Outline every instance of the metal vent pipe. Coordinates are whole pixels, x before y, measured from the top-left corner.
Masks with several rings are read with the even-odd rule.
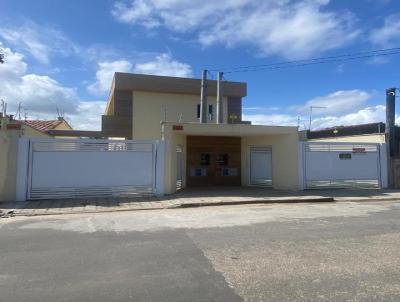
[[[208,116],[207,99],[207,75],[208,71],[207,70],[203,70],[202,76],[201,87],[201,91],[200,110],[200,123],[207,123]]]
[[[223,72],[218,72],[217,87],[217,98],[216,102],[217,106],[216,111],[216,123],[218,124],[222,124],[223,122],[223,82],[222,84],[223,76]]]

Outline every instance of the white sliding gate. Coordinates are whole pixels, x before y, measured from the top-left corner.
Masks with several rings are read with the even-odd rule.
[[[162,192],[163,175],[157,175],[163,172],[163,146],[161,141],[141,141],[77,139],[32,139],[27,142],[20,142],[21,151],[19,157],[23,156],[24,145],[28,151],[26,155],[28,156],[25,182],[20,180],[16,187],[21,199],[21,190],[26,185],[26,199],[46,199],[118,196],[126,196],[150,194]],[[24,164],[20,163],[18,169],[19,174],[24,172]]]
[[[307,142],[301,144],[301,156],[303,160],[303,188],[347,187],[366,188],[379,188],[387,186],[386,168],[386,148],[384,144],[362,143],[344,143],[322,142]]]

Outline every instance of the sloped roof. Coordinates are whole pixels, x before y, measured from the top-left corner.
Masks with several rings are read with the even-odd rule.
[[[26,120],[22,122],[24,123],[24,124],[34,129],[44,133],[50,130],[52,130],[64,122],[64,120]]]

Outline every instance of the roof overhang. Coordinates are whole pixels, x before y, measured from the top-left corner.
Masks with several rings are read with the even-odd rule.
[[[287,126],[268,126],[260,125],[238,124],[212,124],[190,123],[176,123],[166,122],[162,123],[163,133],[169,131],[175,134],[201,136],[234,136],[238,137],[255,136],[285,135],[297,135],[298,130],[297,127]]]
[[[201,83],[201,79],[173,77],[165,76],[148,75],[116,72],[114,76],[113,88],[119,90],[127,90],[140,91],[164,93],[189,94],[200,95]],[[223,92],[225,96],[232,97],[245,97],[247,94],[247,84],[242,82],[224,81]],[[207,80],[207,93],[211,96],[216,96],[217,92],[217,81],[213,80]]]

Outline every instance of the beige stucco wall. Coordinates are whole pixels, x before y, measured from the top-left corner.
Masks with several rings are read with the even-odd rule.
[[[272,180],[273,184],[272,185],[274,189],[294,190],[298,190],[298,150],[297,134],[261,136],[246,136],[242,137],[242,186],[250,186],[250,147],[272,147],[272,173],[273,175]]]
[[[11,201],[15,200],[16,176],[17,160],[18,140],[23,131],[20,130],[0,130],[0,201]]]
[[[233,136],[238,136],[242,137],[242,186],[249,186],[249,165],[250,147],[264,147],[268,146],[272,147],[273,183],[273,188],[288,190],[298,190],[298,139],[297,128],[293,127],[260,126],[244,125],[237,124],[233,125],[223,125],[181,124],[184,130],[178,131],[174,131],[171,123],[162,124],[163,139],[166,143],[165,172],[165,180],[164,185],[167,194],[175,193],[177,173],[176,148],[178,145],[182,146],[183,152],[183,185],[185,188],[186,182],[186,135]]]
[[[36,130],[26,125],[22,125],[21,130],[7,130],[6,125],[10,122],[7,120],[3,120],[3,127],[0,131],[0,201],[15,201],[17,163],[18,141],[20,137],[35,138],[51,138],[51,136]],[[61,124],[60,128],[56,129],[71,129],[67,124]]]
[[[61,121],[63,122],[61,123],[54,128],[54,130],[73,130],[71,126],[65,121]]]
[[[133,139],[161,139],[160,122],[164,120],[166,114],[166,121],[171,122],[179,122],[180,117],[182,123],[193,122],[198,122],[197,115],[197,106],[200,102],[200,96],[192,95],[177,94],[155,93],[133,91]],[[216,101],[215,97],[208,97],[208,104],[213,106],[213,120],[209,121],[209,123],[215,123],[216,113]],[[225,120],[226,123],[227,103],[226,97],[223,102],[223,109]]]
[[[23,125],[22,128],[22,136],[30,138],[37,138],[41,137],[46,138],[52,137],[48,135],[35,129],[25,125]]]
[[[177,173],[177,165],[178,167],[176,150],[179,145],[182,149],[182,167],[183,173],[182,188],[186,188],[186,155],[187,157],[186,148],[186,135],[173,135],[169,141],[166,141],[165,180],[164,184],[166,189],[166,194],[170,194],[174,193],[176,189]]]
[[[315,142],[345,142],[366,143],[384,143],[385,141],[385,135],[383,134],[367,134],[365,135],[359,135],[340,137],[325,138],[319,139],[314,139],[308,141]]]

